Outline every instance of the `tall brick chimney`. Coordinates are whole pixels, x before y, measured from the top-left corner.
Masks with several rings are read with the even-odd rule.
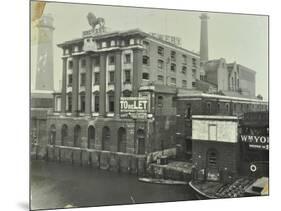
[[[208,22],[209,16],[208,18],[207,13],[202,13],[200,17],[201,21],[201,29],[200,46],[200,63],[201,65],[208,61]]]

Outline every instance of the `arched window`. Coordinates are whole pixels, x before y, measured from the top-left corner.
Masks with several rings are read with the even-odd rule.
[[[121,127],[120,129],[119,127],[118,134],[118,144],[117,151],[120,152],[124,152],[125,154],[126,150],[126,132],[125,128]]]
[[[110,137],[111,139],[110,134],[110,130],[106,125],[103,129],[102,134],[102,150],[110,151]]]
[[[68,133],[68,129],[67,125],[64,124],[62,127],[61,132],[61,145],[63,146],[67,145],[66,144]]]
[[[158,95],[157,102],[158,107],[163,107],[163,96],[159,96]]]
[[[91,146],[94,146],[95,140],[95,129],[92,125],[88,127],[88,141],[87,148],[95,148]]]
[[[54,145],[56,144],[56,129],[55,125],[51,125],[50,127],[49,136],[49,144]]]
[[[76,147],[80,147],[81,139],[81,127],[78,125],[77,124],[74,128],[74,142],[73,146]]]
[[[218,166],[218,154],[216,150],[214,149],[210,149],[209,151],[208,149],[207,156],[207,162],[208,168],[217,168]]]
[[[145,154],[145,133],[143,129],[139,129],[137,132],[137,154]]]

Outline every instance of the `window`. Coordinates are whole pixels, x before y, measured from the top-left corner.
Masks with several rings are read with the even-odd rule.
[[[94,110],[95,112],[99,112],[99,95],[95,95],[94,98]]]
[[[106,48],[107,47],[107,43],[106,42],[102,42],[102,48]]]
[[[143,73],[142,75],[142,79],[147,80],[149,80],[149,73]]]
[[[129,70],[125,70],[125,81],[123,82],[128,83],[132,82],[131,81],[131,71]]]
[[[191,117],[192,112],[191,109],[191,105],[189,104],[186,105],[185,118],[190,119]]]
[[[192,87],[196,87],[196,82],[193,81],[192,83]]]
[[[85,93],[81,93],[83,94],[80,94],[80,106],[81,106],[80,110],[82,113],[85,112]]]
[[[171,51],[171,59],[172,61],[176,61],[176,52],[175,51]]]
[[[108,96],[109,108],[109,112],[114,112],[114,96],[115,95],[111,94]]]
[[[217,152],[214,150],[209,150],[207,154],[208,164],[209,169],[211,167],[216,168],[217,166]]]
[[[195,67],[198,65],[195,63],[197,63],[196,58],[192,58],[192,66]]]
[[[81,66],[83,69],[86,65],[86,61],[87,60],[83,59],[81,61]]]
[[[123,93],[123,97],[131,97],[131,94],[132,92],[128,90],[124,90]]]
[[[149,57],[147,56],[143,56],[143,64],[148,65],[149,65]]]
[[[186,55],[182,55],[183,60],[183,64],[187,64],[187,56]]]
[[[143,41],[143,46],[145,50],[148,50],[149,48],[149,42],[145,41]]]
[[[207,103],[207,113],[209,113],[210,115],[211,111],[211,103]]]
[[[71,69],[73,68],[73,61],[69,61],[68,64],[68,68]]]
[[[158,65],[157,65],[159,70],[163,70],[164,64],[163,60],[158,60]]]
[[[94,57],[93,62],[94,66],[100,66],[100,61],[99,57]]]
[[[186,80],[182,80],[182,86],[183,88],[187,88],[187,81]]]
[[[185,74],[186,74],[187,71],[187,67],[186,66],[182,66],[182,73]]]
[[[101,47],[101,42],[96,42],[97,46],[97,49],[100,49]]]
[[[109,57],[109,63],[110,65],[114,65],[115,63],[115,57],[113,55]]]
[[[85,73],[81,73],[80,76],[80,86],[85,86],[86,78],[86,74]]]
[[[114,71],[110,71],[109,74],[109,83],[114,83]]]
[[[124,63],[126,64],[131,63],[131,54],[125,54],[125,58]]]
[[[116,44],[115,40],[111,40],[110,45],[112,47],[116,45]]]
[[[176,65],[177,64],[173,63],[171,65],[171,70],[172,72],[176,72]]]
[[[157,101],[157,106],[159,107],[163,107],[163,96],[158,96]]]
[[[71,87],[72,85],[72,80],[73,82],[72,78],[72,74],[69,74],[68,77],[68,87]]]
[[[226,112],[229,112],[229,104],[227,102],[225,106],[226,106]]]
[[[130,39],[129,42],[130,45],[134,45],[135,41],[134,39]]]
[[[68,101],[68,105],[67,109],[70,113],[72,110],[72,93],[68,93],[67,99]]]
[[[158,48],[158,55],[163,56],[164,56],[164,48],[160,46]]]
[[[208,133],[209,137],[209,140],[217,140],[217,125],[213,124],[210,124],[208,130],[209,128],[208,132],[210,133]]]
[[[164,78],[163,75],[158,75],[157,78],[159,82],[163,83],[164,82]]]
[[[176,78],[172,77],[171,80],[171,84],[176,85]]]
[[[98,85],[100,82],[100,73],[98,72],[97,71],[94,75],[94,84]]]
[[[194,77],[195,79],[196,75],[196,69],[192,69],[192,77]]]

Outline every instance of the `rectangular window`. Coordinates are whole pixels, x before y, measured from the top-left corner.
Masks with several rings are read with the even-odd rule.
[[[116,45],[116,44],[115,40],[111,40],[110,45],[112,47]]]
[[[196,78],[196,69],[192,69],[192,77]]]
[[[109,74],[109,83],[114,83],[114,74],[115,76],[114,71],[110,71]]]
[[[87,60],[83,59],[81,61],[81,66],[83,69],[86,65],[86,61]]]
[[[187,81],[186,80],[182,80],[182,86],[183,88],[187,88]]]
[[[163,70],[164,66],[164,64],[163,60],[158,60],[158,68],[159,70]]]
[[[68,68],[71,69],[73,68],[73,61],[72,60],[68,62]]]
[[[85,94],[81,94],[83,95],[80,95],[80,100],[81,112],[85,112]]]
[[[68,112],[71,112],[72,110],[72,93],[69,93],[67,97],[69,98],[67,98],[68,102],[68,109],[67,107]]]
[[[164,48],[160,46],[158,48],[158,55],[163,56],[164,56]]]
[[[172,72],[176,72],[176,65],[177,64],[173,63],[171,65],[171,70]]]
[[[171,59],[172,61],[176,61],[176,52],[175,51],[171,51]]]
[[[85,86],[86,80],[86,74],[85,73],[81,73],[80,76],[80,86]]]
[[[100,73],[98,72],[97,71],[94,75],[94,83],[95,85],[99,85],[100,83]]]
[[[124,63],[127,64],[131,63],[131,54],[125,54],[125,56]]]
[[[217,140],[217,126],[215,125],[209,125],[208,135],[208,139],[211,140]]]
[[[143,56],[143,64],[148,65],[149,65],[149,57],[147,56]]]
[[[196,87],[196,82],[193,81],[192,83],[192,87]]]
[[[195,63],[197,63],[196,58],[192,58],[192,66],[195,67],[198,65]]]
[[[123,82],[128,83],[132,82],[131,81],[131,71],[129,70],[125,70],[125,81]]]
[[[106,42],[102,42],[102,48],[106,48],[107,47],[107,43]]]
[[[109,95],[109,102],[108,100],[109,104],[109,112],[114,112],[114,95]]]
[[[135,44],[135,40],[134,39],[130,39],[129,42],[130,45],[134,45]]]
[[[68,87],[71,87],[72,85],[72,80],[73,82],[72,78],[72,74],[69,74],[68,77]]]
[[[99,112],[99,95],[95,95],[94,100],[94,107],[95,105],[94,110],[95,112]]]
[[[186,66],[182,66],[182,73],[185,74],[186,74],[187,71],[187,67]]]
[[[183,64],[187,64],[187,56],[186,55],[182,55],[183,60]]]
[[[110,56],[109,59],[109,63],[110,65],[114,65],[115,63],[115,56]]]
[[[100,58],[99,57],[95,57],[94,56],[93,61],[94,66],[100,66]]]
[[[163,83],[164,82],[164,78],[163,75],[158,75],[157,77],[158,81]]]
[[[142,75],[142,79],[149,80],[149,73],[143,73]]]
[[[143,46],[145,50],[149,50],[149,42],[145,41],[143,41]]]
[[[171,84],[176,85],[176,78],[172,77],[171,80]]]

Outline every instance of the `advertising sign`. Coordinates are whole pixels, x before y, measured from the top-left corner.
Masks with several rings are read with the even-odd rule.
[[[145,97],[121,97],[120,100],[120,116],[124,118],[143,119],[147,118],[148,106],[148,99]]]
[[[269,137],[267,136],[262,136],[246,135],[241,135],[240,137],[242,142],[247,143],[248,143],[250,148],[255,149],[269,150]]]

